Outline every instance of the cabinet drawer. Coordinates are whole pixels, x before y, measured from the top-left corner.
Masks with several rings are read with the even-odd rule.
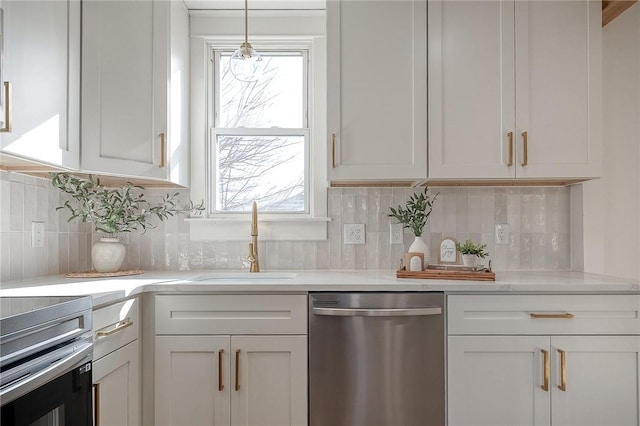
[[[93,315],[94,361],[129,343],[137,339],[139,334],[139,300],[134,298],[94,310]]]
[[[448,334],[524,334],[533,335],[542,334],[546,335],[561,334],[640,334],[640,295],[472,295],[456,295],[448,297]]]
[[[155,299],[155,316],[156,334],[307,334],[306,296],[302,295],[158,295]]]

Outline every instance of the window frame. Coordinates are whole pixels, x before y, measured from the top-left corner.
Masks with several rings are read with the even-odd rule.
[[[296,48],[308,50],[308,120],[310,133],[309,168],[309,213],[292,215],[259,212],[260,241],[326,241],[328,236],[328,203],[327,196],[328,186],[327,98],[327,55],[326,36],[324,32],[326,15],[324,10],[312,11],[288,10],[284,11],[263,11],[269,23],[276,15],[281,23],[271,34],[251,36],[251,42],[258,51],[265,48]],[[191,44],[190,80],[191,104],[191,132],[190,195],[193,200],[204,200],[208,202],[209,184],[206,178],[206,170],[209,166],[206,151],[213,121],[212,88],[210,72],[214,61],[211,55],[212,47],[234,49],[245,41],[237,35],[230,35],[230,30],[225,27],[235,12],[219,11],[213,13],[208,11],[194,14],[199,23],[192,27]],[[250,214],[204,214],[185,219],[189,229],[189,240],[194,241],[246,241],[250,222]],[[200,24],[204,22],[212,28],[220,28],[219,34],[213,35]],[[301,20],[307,24],[300,27]],[[265,26],[266,31],[274,26]],[[239,14],[238,20],[245,15]]]
[[[311,154],[311,136],[309,115],[311,109],[309,91],[309,72],[310,64],[308,47],[275,46],[258,52],[264,56],[267,54],[273,56],[295,56],[289,53],[296,53],[303,58],[302,117],[301,127],[271,127],[267,128],[239,127],[219,127],[220,105],[220,92],[216,86],[220,78],[220,57],[227,53],[233,53],[233,49],[214,44],[210,48],[211,65],[208,75],[211,89],[208,102],[212,107],[212,116],[210,120],[209,135],[206,152],[208,164],[206,168],[207,194],[207,213],[208,217],[222,215],[229,216],[249,214],[250,210],[244,212],[217,210],[218,189],[217,169],[217,136],[302,136],[304,140],[304,207],[302,211],[273,211],[263,212],[263,214],[292,216],[309,215],[311,211]]]

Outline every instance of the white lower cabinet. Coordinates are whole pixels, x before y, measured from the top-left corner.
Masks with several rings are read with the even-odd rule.
[[[93,373],[95,426],[132,426],[141,424],[140,408],[141,386],[140,382],[141,372],[140,366],[139,319],[139,301],[136,297],[96,309],[93,313],[94,352]]]
[[[139,342],[136,340],[93,363],[93,378],[96,403],[96,410],[97,420],[93,423],[97,426],[132,426],[140,424],[140,393]]]
[[[523,425],[630,426],[639,424],[640,392],[640,330],[637,312],[640,307],[635,296],[449,296],[448,374],[448,422],[449,426],[470,425]],[[611,321],[636,324],[635,333],[619,332],[610,327]],[[502,321],[505,325],[519,323],[520,328],[499,336]],[[602,335],[591,335],[597,324],[581,328],[582,322],[601,322]],[[532,335],[532,330],[545,329],[547,335]],[[577,335],[561,335],[567,328]],[[493,327],[488,327],[489,321],[495,322]],[[566,309],[559,308],[562,303],[566,304]]]
[[[306,309],[306,296],[203,295],[199,296],[170,296],[158,295],[156,299],[155,376],[155,425],[203,426],[208,425],[303,426],[307,424],[307,351],[306,316],[298,318],[299,309]],[[235,319],[232,331],[245,334],[208,334],[198,323],[209,324],[214,333],[219,333],[219,324]]]

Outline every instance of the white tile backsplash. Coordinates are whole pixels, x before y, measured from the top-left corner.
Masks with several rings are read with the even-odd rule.
[[[431,189],[432,193],[440,192],[426,229],[425,237],[435,258],[442,237],[454,237],[461,241],[467,238],[486,243],[495,269],[571,269],[570,222],[570,189],[566,187],[484,187],[478,188],[444,187]],[[413,235],[406,229],[404,233],[404,244],[389,244],[389,207],[404,203],[410,195],[422,189],[402,188],[329,188],[328,193],[328,210],[330,218],[327,241],[259,241],[261,269],[396,269],[402,256],[413,240]],[[0,257],[0,280],[5,281],[91,269],[90,256],[91,244],[99,237],[89,225],[75,222],[67,223],[68,214],[64,209],[55,211],[66,199],[47,180],[21,176],[2,171],[0,175]],[[142,234],[130,233],[125,268],[162,270],[246,269],[249,237],[244,241],[193,242],[189,240],[189,226],[182,218],[173,217]],[[362,245],[344,245],[341,232],[345,223],[365,223],[366,243]],[[44,221],[46,229],[45,248],[30,248],[31,220]],[[508,245],[494,245],[494,224],[509,224],[510,240]],[[147,189],[148,198],[156,198],[166,194],[166,190]],[[188,191],[181,189],[182,198],[188,199]]]

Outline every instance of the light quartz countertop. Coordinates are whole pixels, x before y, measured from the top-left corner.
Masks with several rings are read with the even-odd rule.
[[[208,271],[164,272],[150,271],[140,275],[114,278],[83,279],[54,276],[0,284],[0,297],[25,296],[60,296],[93,295],[94,306],[104,305],[127,297],[147,292],[172,293],[209,293],[214,292],[237,293],[304,293],[316,291],[441,291],[449,294],[458,293],[491,293],[514,294],[524,293],[569,294],[640,294],[640,283],[636,281],[572,271],[496,271],[496,282],[419,279],[397,279],[394,271],[381,270],[342,271],[321,270],[300,271],[270,271],[250,274],[245,271]]]

